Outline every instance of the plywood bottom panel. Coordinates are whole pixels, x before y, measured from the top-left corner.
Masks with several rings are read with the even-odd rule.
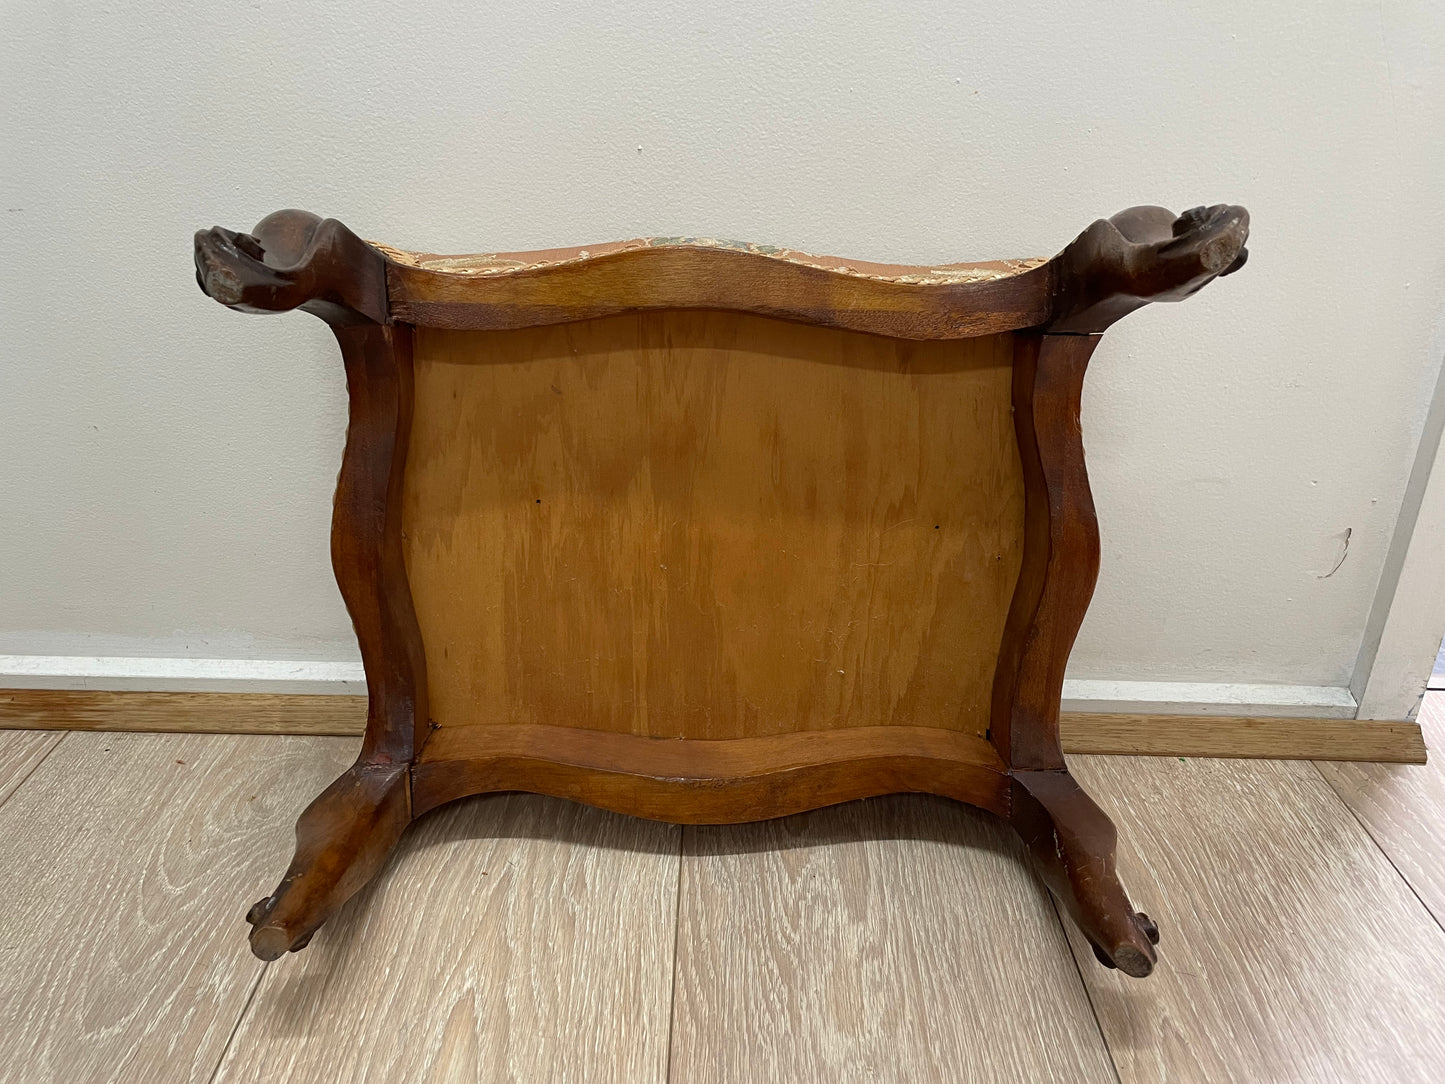
[[[415,415],[404,501],[404,547],[426,650],[432,714],[438,725],[562,725],[649,736],[723,738],[878,725],[920,725],[984,734],[998,647],[1021,557],[1023,491],[1010,405],[1012,342],[1008,336],[950,342],[908,342],[721,312],[661,312],[504,333],[417,330]]]

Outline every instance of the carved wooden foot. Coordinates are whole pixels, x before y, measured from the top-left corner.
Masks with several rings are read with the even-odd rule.
[[[1148,916],[1134,910],[1115,872],[1116,830],[1109,819],[1066,770],[1020,771],[1014,774],[1010,821],[1028,845],[1037,872],[1089,940],[1100,962],[1137,978],[1150,975],[1157,960],[1158,928]]]
[[[406,765],[357,763],[335,781],[303,812],[296,825],[297,847],[290,867],[273,893],[253,906],[245,918],[253,926],[249,942],[255,956],[268,961],[305,947],[316,930],[376,873],[411,819],[408,770]]]
[[[1246,264],[1250,217],[1244,208],[1227,204],[1194,208],[1177,215],[1163,207],[1134,207],[1106,219],[1095,222],[1057,257],[1055,315],[1047,329],[1054,333],[1098,333],[1132,311],[1152,302],[1183,300],[1214,279],[1230,274]]]

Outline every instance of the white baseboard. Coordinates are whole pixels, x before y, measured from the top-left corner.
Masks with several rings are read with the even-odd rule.
[[[365,676],[361,662],[307,661],[259,659],[229,659],[0,655],[0,688],[125,691],[236,692],[302,694],[366,694]]]
[[[0,688],[131,691],[250,692],[320,694],[365,694],[365,676],[360,662],[237,659],[0,655]],[[1084,680],[1065,680],[1062,706],[1066,711],[1141,714],[1226,715],[1332,718],[1354,718],[1357,704],[1347,688],[1285,685]]]
[[[1063,692],[1063,710],[1076,712],[1326,718],[1351,719],[1356,716],[1357,703],[1347,687],[1226,683],[1203,683],[1085,680],[1065,680]]]

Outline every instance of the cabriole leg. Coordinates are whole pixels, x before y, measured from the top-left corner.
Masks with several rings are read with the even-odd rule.
[[[360,759],[309,806],[297,823],[295,857],[277,889],[250,909],[251,948],[268,961],[305,946],[314,932],[378,870],[411,818],[410,767],[429,733],[424,652],[410,594],[401,544],[401,497],[411,422],[412,386],[411,327],[390,321],[384,256],[339,223],[295,210],[268,215],[248,235],[217,228],[195,235],[197,281],[208,295],[236,310],[251,312],[307,311],[325,321],[334,331],[345,362],[350,406],[346,448],[335,496],[331,552],[338,584],[353,621],[367,677],[369,716]]]
[[[1116,831],[1111,821],[1065,769],[1014,773],[1010,821],[1027,844],[1037,872],[1092,945],[1099,961],[1135,977],[1149,976],[1157,960],[1158,927],[1147,916],[1134,910],[1119,880],[1115,868]]]
[[[358,763],[340,776],[304,811],[296,826],[297,845],[291,865],[273,893],[253,906],[246,917],[252,928],[250,943],[254,955],[269,961],[305,947],[316,930],[378,871],[411,819],[408,768]]]

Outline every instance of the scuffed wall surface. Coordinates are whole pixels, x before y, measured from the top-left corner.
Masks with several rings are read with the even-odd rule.
[[[1073,677],[1345,684],[1354,661],[1445,342],[1445,13],[1436,4],[1329,3],[1306,12],[1258,4],[961,5],[933,0],[916,5],[435,5],[425,12],[372,3],[188,7],[6,3],[0,19],[0,574],[0,652],[352,658],[356,649],[328,565],[329,500],[346,420],[342,371],[325,327],[304,317],[242,318],[201,297],[189,268],[190,232],[216,223],[244,229],[273,209],[295,205],[340,218],[362,234],[428,252],[523,250],[661,234],[728,236],[869,260],[928,263],[1053,253],[1094,218],[1136,203],[1242,202],[1254,216],[1250,266],[1182,306],[1156,306],[1119,324],[1096,355],[1085,394],[1085,428],[1106,554],[1097,596],[1070,667]]]

